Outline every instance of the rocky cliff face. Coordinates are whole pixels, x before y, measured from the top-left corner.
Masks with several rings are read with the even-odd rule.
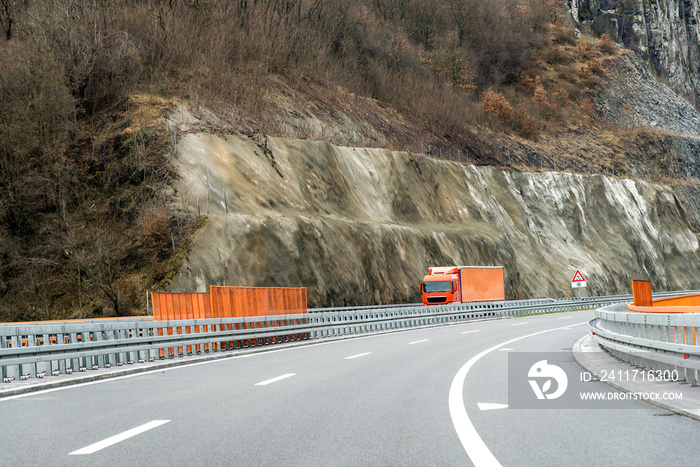
[[[651,278],[655,290],[700,288],[695,266],[700,258],[700,190],[692,187],[671,188],[635,180],[564,173],[534,173],[512,172],[436,160],[412,154],[379,149],[354,149],[321,142],[199,133],[189,133],[180,140],[176,162],[182,178],[174,193],[183,208],[210,214],[209,220],[193,241],[187,259],[169,287],[173,291],[205,291],[210,284],[261,286],[308,286],[310,306],[419,301],[418,284],[430,265],[504,265],[506,273],[506,294],[509,299],[546,296],[557,297],[573,295],[569,284],[575,270],[581,268],[589,282],[588,294],[629,293],[631,278]]]
[[[618,126],[631,129],[638,128],[647,128],[661,130],[669,134],[700,137],[700,112],[666,85],[656,80],[647,66],[632,55],[626,54],[611,63],[605,74],[602,85],[595,99],[596,110],[608,121]]]
[[[593,30],[599,34],[608,33],[611,38],[640,53],[652,63],[657,73],[667,79],[674,87],[690,97],[697,104],[700,99],[700,0],[567,0],[570,12],[577,26],[585,30]]]

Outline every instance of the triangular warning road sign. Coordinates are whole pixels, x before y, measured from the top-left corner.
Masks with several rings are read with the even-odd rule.
[[[577,270],[572,280],[572,282],[585,282],[586,280],[583,276],[579,270]]]

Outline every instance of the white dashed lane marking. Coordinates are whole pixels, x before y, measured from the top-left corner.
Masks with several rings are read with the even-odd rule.
[[[429,341],[431,339],[423,339],[416,341],[410,342],[406,345],[412,345]]]
[[[263,381],[255,384],[257,386],[263,386],[283,380],[293,376],[296,376],[296,373],[289,373],[280,376]]]
[[[155,420],[148,423],[113,436],[70,453],[70,455],[83,455],[92,454],[98,451],[118,443],[127,439],[155,428],[171,421],[169,420]]]
[[[478,403],[478,408],[483,411],[502,409],[508,408],[508,404],[490,403]]]
[[[348,360],[357,358],[369,355],[372,353],[370,352],[364,352],[366,353],[362,353],[346,357],[344,359]]]

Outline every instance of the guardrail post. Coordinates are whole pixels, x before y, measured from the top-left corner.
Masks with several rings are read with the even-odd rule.
[[[69,368],[71,372],[78,371],[79,366],[79,362],[77,358],[74,358],[70,359],[71,364],[70,368]],[[69,340],[71,344],[75,344],[78,342],[77,335],[79,335],[75,332],[71,332],[69,335]]]
[[[43,362],[43,365],[37,365],[37,374],[41,373],[45,376],[47,375],[51,375],[52,370],[52,366],[51,361]],[[51,344],[48,332],[44,332],[42,335],[42,345],[50,346]]]
[[[5,365],[0,365],[0,376],[2,377],[2,381],[3,381],[11,376],[9,373],[10,373],[10,369]],[[9,348],[10,338],[6,337],[2,336],[4,337],[0,337],[0,349]]]
[[[37,363],[31,363],[27,365],[22,370],[22,377],[28,374],[31,378],[36,377],[37,371]],[[36,336],[32,334],[28,334],[26,339],[27,343],[27,347],[33,347],[37,345]]]
[[[129,359],[128,352],[124,351],[120,352],[116,355],[117,362],[116,360],[116,366],[122,366],[127,363]],[[119,329],[117,333],[118,339],[125,340],[129,338],[129,333],[128,329]]]
[[[93,339],[98,342],[105,340],[106,337],[104,329],[104,325],[100,325],[97,331],[94,332]],[[104,368],[105,364],[105,355],[98,355],[96,359],[97,360],[96,365],[100,368]]]

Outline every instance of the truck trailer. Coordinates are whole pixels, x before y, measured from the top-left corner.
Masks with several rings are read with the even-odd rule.
[[[493,301],[505,301],[504,282],[504,271],[502,266],[450,266],[448,267],[430,267],[428,275],[424,276],[420,289],[422,296],[422,302],[424,306],[443,304],[456,304],[472,302]]]

